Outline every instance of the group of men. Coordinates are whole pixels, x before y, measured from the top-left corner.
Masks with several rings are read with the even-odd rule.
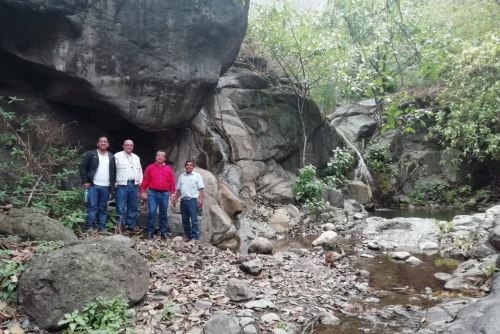
[[[199,240],[200,234],[198,214],[198,209],[202,207],[204,185],[201,175],[193,171],[195,163],[191,160],[187,160],[185,164],[185,172],[181,174],[176,184],[172,168],[166,162],[166,151],[161,149],[156,152],[155,162],[147,166],[143,173],[140,158],[133,153],[134,145],[133,141],[128,139],[123,142],[123,150],[113,155],[108,151],[109,143],[107,136],[100,136],[97,143],[97,149],[88,151],[83,154],[80,166],[80,175],[86,194],[87,214],[85,227],[88,232],[105,230],[108,202],[111,192],[115,189],[117,225],[123,228],[136,233],[139,229],[136,224],[138,215],[138,195],[143,200],[147,200],[148,206],[148,216],[146,232],[147,238],[151,239],[155,231],[156,212],[159,208],[160,226],[160,236],[166,240],[169,232],[167,211],[169,203],[175,207],[179,198],[184,232],[186,240]]]

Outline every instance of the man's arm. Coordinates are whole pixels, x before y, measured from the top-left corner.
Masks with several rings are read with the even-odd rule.
[[[91,184],[87,178],[88,165],[89,165],[90,160],[90,156],[87,152],[82,155],[80,166],[79,168],[81,181],[85,189],[88,189],[91,185]]]
[[[199,209],[200,208],[201,208],[203,204],[203,194],[204,196],[203,188],[201,189],[199,189],[199,194],[197,204]]]
[[[171,205],[175,207],[176,197],[177,196],[176,191],[175,176],[172,169],[170,167],[170,177],[169,175],[170,181],[170,187],[169,191],[172,196],[170,197]]]
[[[176,192],[173,196],[173,200],[172,205],[173,206],[175,207],[177,203],[177,201],[180,197],[180,191],[178,188]]]
[[[142,183],[143,178],[143,174],[141,162],[139,157],[137,156],[138,161],[139,165],[139,183]]]
[[[140,186],[140,196],[142,200],[145,200],[146,198],[146,194],[145,192],[149,185],[150,181],[150,170],[149,165],[145,170],[143,179]]]

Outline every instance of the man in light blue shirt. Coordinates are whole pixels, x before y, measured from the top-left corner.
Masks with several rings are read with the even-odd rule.
[[[198,214],[198,209],[202,207],[203,201],[203,194],[204,184],[201,175],[198,173],[193,171],[194,167],[194,162],[188,159],[185,164],[185,172],[181,174],[178,180],[176,188],[177,189],[173,203],[174,207],[178,199],[180,198],[181,202],[180,206],[184,231],[186,239],[191,240],[199,240],[200,234]]]

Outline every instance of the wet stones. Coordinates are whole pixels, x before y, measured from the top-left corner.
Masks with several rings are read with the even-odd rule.
[[[336,232],[332,231],[327,231],[323,233],[322,233],[317,239],[313,241],[312,245],[315,246],[321,246],[324,248],[330,248],[334,246],[335,246],[338,235]]]

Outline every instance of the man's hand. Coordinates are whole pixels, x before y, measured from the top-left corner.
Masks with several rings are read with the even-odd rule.
[[[202,206],[203,204],[201,199],[199,198],[197,202],[197,205],[199,209],[203,207]]]
[[[89,189],[91,187],[91,183],[84,183],[83,186],[85,189]]]
[[[141,192],[140,195],[141,200],[146,200],[147,196],[145,192]]]

